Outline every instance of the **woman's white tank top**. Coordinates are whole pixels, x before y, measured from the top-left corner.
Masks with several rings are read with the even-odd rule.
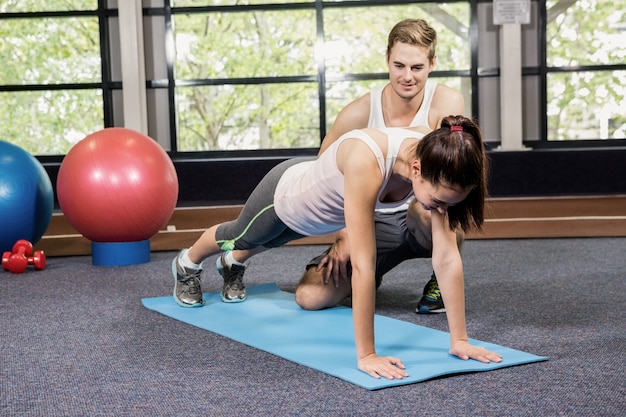
[[[343,135],[315,160],[303,162],[288,168],[282,176],[277,185],[274,196],[274,208],[279,218],[294,231],[307,236],[326,235],[345,228],[344,205],[344,178],[336,163],[336,156],[339,145],[348,138],[360,139],[370,148],[376,157],[383,180],[377,200],[376,209],[389,209],[394,210],[404,205],[414,196],[411,192],[400,201],[389,203],[380,203],[380,195],[391,177],[401,143],[408,138],[422,138],[422,134],[401,128],[385,128],[380,130],[388,135],[388,148],[386,157],[376,142],[361,130],[355,130]]]

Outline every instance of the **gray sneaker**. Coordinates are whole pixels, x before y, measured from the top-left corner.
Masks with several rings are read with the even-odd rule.
[[[172,262],[172,272],[175,279],[175,284],[173,292],[174,299],[179,306],[186,307],[199,307],[204,304],[200,281],[202,272],[202,269],[195,270],[182,267],[178,262],[179,257],[185,252],[181,251]]]
[[[224,253],[217,259],[216,264],[217,270],[224,280],[223,288],[221,294],[221,299],[223,302],[232,303],[240,302],[244,301],[247,297],[245,286],[243,283],[243,277],[245,270],[245,266],[232,265],[231,268],[225,265],[224,257],[226,253]]]

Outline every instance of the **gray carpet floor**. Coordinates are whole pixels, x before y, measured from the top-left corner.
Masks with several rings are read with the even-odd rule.
[[[467,242],[464,249],[468,327],[470,337],[549,357],[548,361],[484,372],[462,374],[371,392],[336,378],[152,312],[142,307],[141,298],[171,294],[172,284],[170,265],[174,252],[154,252],[150,263],[121,267],[92,266],[90,257],[50,258],[46,269],[17,275],[0,270],[0,416],[476,416],[625,416],[626,408],[626,238],[583,239],[476,240]],[[445,315],[417,315],[412,311],[431,270],[429,260],[409,260],[388,274],[378,292],[376,313],[441,330],[447,330]],[[275,282],[285,291],[293,291],[306,261],[321,251],[320,246],[289,246],[255,256],[245,276],[248,284]],[[203,282],[205,291],[218,291],[221,284],[209,258]]]

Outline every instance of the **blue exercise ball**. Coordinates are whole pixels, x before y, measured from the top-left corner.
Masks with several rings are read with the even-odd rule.
[[[39,241],[47,229],[51,221],[54,204],[54,195],[51,181],[47,173],[39,161],[20,147],[5,141],[0,140],[0,253],[11,251],[17,240],[26,239],[34,245]]]

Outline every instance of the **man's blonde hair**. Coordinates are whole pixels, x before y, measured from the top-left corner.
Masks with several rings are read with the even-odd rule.
[[[387,55],[389,57],[392,49],[395,44],[399,42],[417,46],[428,48],[428,57],[431,62],[434,59],[437,40],[437,33],[424,19],[406,19],[399,22],[393,27],[388,36]]]

